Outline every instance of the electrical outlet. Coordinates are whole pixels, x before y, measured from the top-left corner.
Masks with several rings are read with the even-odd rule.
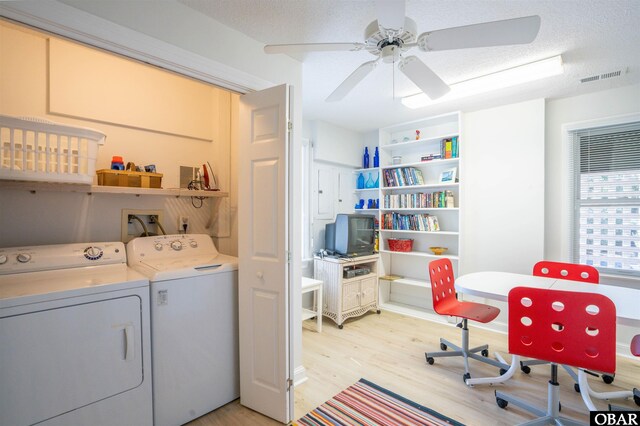
[[[189,225],[189,217],[187,216],[179,216],[178,221],[178,231],[181,233],[187,233]]]
[[[121,241],[125,243],[144,234],[145,230],[151,235],[160,235],[164,233],[161,229],[164,213],[162,210],[132,209],[123,209],[121,216]],[[135,215],[138,219],[134,219]]]

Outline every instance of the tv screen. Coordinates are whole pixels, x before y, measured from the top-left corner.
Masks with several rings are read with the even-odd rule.
[[[335,236],[334,249],[337,254],[349,256],[355,256],[373,254],[375,239],[374,220],[373,216],[366,215],[346,214],[337,214],[335,224]]]

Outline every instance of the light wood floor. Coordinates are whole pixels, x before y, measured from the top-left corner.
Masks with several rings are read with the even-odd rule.
[[[546,405],[546,396],[549,366],[534,366],[529,376],[517,371],[512,380],[503,385],[467,387],[462,381],[463,363],[461,358],[438,358],[433,366],[425,363],[424,351],[439,351],[439,337],[444,337],[455,343],[460,341],[460,330],[452,325],[440,324],[383,311],[380,315],[373,313],[346,322],[340,331],[330,319],[324,318],[323,333],[314,333],[313,321],[307,321],[303,328],[303,364],[307,371],[308,380],[295,389],[295,418],[300,417],[361,378],[365,378],[385,388],[470,426],[495,425],[512,425],[533,419],[533,415],[510,405],[502,410],[495,404],[494,389],[516,394],[544,409]],[[192,422],[191,426],[232,425],[273,425],[278,423],[240,405],[237,400]],[[640,385],[640,364],[639,360],[618,357],[616,378],[612,385],[606,385],[599,379],[590,379],[591,386],[597,390],[627,390]],[[560,371],[562,415],[588,423],[588,413],[578,393],[574,392],[572,380],[564,371]],[[496,351],[506,354],[507,341],[505,335],[481,329],[470,324],[471,346],[489,343],[491,352]],[[497,375],[496,368],[471,360],[471,375],[476,377]],[[638,409],[631,400],[617,403]],[[606,409],[606,402],[594,401],[600,409]]]

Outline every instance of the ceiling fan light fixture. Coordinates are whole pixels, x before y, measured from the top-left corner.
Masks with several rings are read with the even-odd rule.
[[[431,99],[423,93],[408,96],[401,99],[401,103],[408,108],[414,109],[445,101],[462,98],[518,85],[561,74],[563,73],[563,64],[561,54],[553,57],[503,70],[450,85],[451,91],[446,95],[438,99]]]

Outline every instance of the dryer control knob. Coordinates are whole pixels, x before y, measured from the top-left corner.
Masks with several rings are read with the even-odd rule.
[[[182,249],[182,245],[180,241],[172,241],[170,245],[172,249],[178,251]]]
[[[96,260],[102,257],[103,253],[103,251],[101,248],[93,246],[88,246],[84,251],[84,255],[86,259],[91,260]]]
[[[31,259],[31,255],[26,253],[21,253],[17,255],[17,261],[21,263],[26,263],[30,261]]]
[[[161,251],[163,247],[161,243],[158,242],[157,244],[156,242],[154,246],[157,251]]]
[[[6,255],[2,254],[1,256],[0,254],[0,265],[3,264],[4,264],[8,261],[8,257]]]
[[[191,241],[190,242],[190,246],[193,248],[197,248],[198,246],[198,245],[197,241],[193,240]]]

